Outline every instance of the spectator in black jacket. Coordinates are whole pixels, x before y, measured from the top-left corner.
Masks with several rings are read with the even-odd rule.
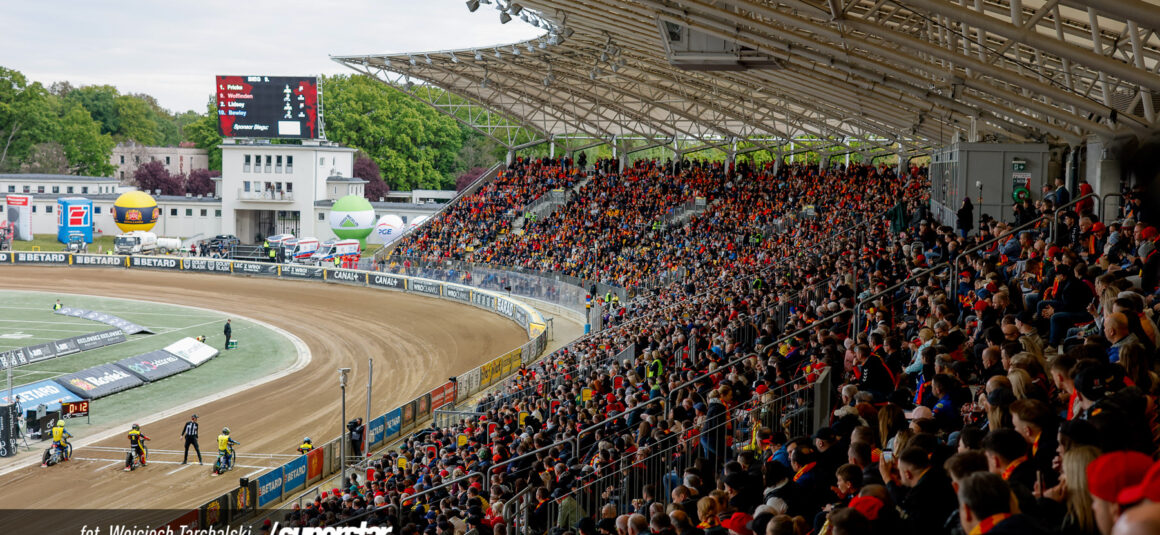
[[[906,515],[911,528],[911,533],[932,534],[942,534],[947,532],[944,527],[944,522],[948,514],[957,507],[957,500],[949,480],[941,470],[931,465],[930,452],[918,447],[908,447],[898,457],[897,461],[884,461],[880,463],[880,471],[895,501]]]
[[[885,400],[887,395],[894,391],[894,381],[885,363],[882,358],[872,354],[871,347],[864,345],[860,345],[855,348],[857,368],[855,384],[859,385],[859,390],[872,393],[877,401]]]
[[[1023,514],[1012,514],[1010,488],[999,476],[989,473],[976,473],[967,476],[960,481],[958,493],[960,520],[965,533],[983,533],[989,535],[1045,535],[1049,532],[1028,516]]]

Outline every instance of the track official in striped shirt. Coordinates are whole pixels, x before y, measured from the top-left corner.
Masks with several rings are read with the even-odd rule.
[[[198,424],[197,422],[198,416],[195,414],[191,416],[191,420],[185,424],[182,435],[185,439],[185,455],[182,464],[187,464],[189,449],[191,445],[195,450],[197,454],[199,464],[203,464],[198,442]]]

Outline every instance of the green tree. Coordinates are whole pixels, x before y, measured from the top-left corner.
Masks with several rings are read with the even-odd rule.
[[[110,135],[101,133],[100,124],[94,120],[84,107],[74,102],[65,102],[61,104],[63,109],[60,117],[57,141],[62,145],[69,164],[70,173],[91,176],[111,176],[116,167],[109,160],[115,143]]]
[[[322,83],[326,97],[326,131],[329,139],[361,150],[370,156],[380,167],[387,183],[393,190],[434,189],[450,189],[454,184],[458,153],[464,139],[454,120],[388,86],[366,77],[339,75],[323,78]]]
[[[85,86],[78,88],[72,88],[69,84],[67,88],[62,86],[58,93],[68,100],[82,105],[100,125],[101,133],[115,135],[120,131],[120,123],[118,117],[118,111],[117,100],[120,96],[119,91],[114,87],[109,85],[91,86]]]
[[[193,142],[196,147],[208,151],[209,170],[222,171],[222,158],[219,146],[223,141],[218,129],[218,119],[216,111],[216,99],[211,96],[207,104],[207,114],[199,116],[184,126],[182,130],[185,139]]]
[[[132,140],[139,144],[150,146],[159,144],[162,140],[159,131],[159,126],[155,119],[153,111],[146,102],[139,98],[129,95],[117,97],[115,100],[117,119],[119,126],[113,137],[119,141],[125,141]]]
[[[0,170],[9,170],[18,169],[21,161],[27,156],[34,145],[53,140],[57,124],[57,119],[53,105],[53,96],[38,82],[29,83],[23,74],[18,71],[0,67]]]

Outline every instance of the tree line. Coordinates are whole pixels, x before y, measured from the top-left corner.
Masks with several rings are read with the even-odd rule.
[[[111,177],[116,167],[110,163],[115,144],[128,141],[147,146],[174,146],[187,141],[209,152],[211,171],[221,172],[221,154],[215,102],[211,96],[205,110],[176,113],[164,108],[149,94],[124,94],[111,85],[74,86],[66,81],[46,86],[16,70],[0,67],[0,172],[53,173]],[[361,75],[324,76],[320,81],[325,108],[324,129],[327,139],[360,150],[355,176],[369,180],[366,196],[375,201],[391,190],[451,189],[503,157],[503,148],[488,138],[398,90]],[[164,177],[151,167],[139,170],[142,189],[178,191],[191,177]],[[206,187],[200,173],[190,191],[198,195]],[[272,140],[272,143],[300,143],[295,140]]]

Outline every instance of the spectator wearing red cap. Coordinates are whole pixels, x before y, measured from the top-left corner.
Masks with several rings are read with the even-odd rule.
[[[1130,506],[1144,501],[1156,503],[1160,503],[1160,462],[1155,462],[1142,479],[1138,484],[1126,486],[1117,496],[1117,503],[1122,506]]]
[[[1092,497],[1096,523],[1102,535],[1111,535],[1113,525],[1126,508],[1120,504],[1120,493],[1126,489],[1133,488],[1143,481],[1153,462],[1149,456],[1135,451],[1118,451],[1102,455],[1088,465],[1086,470],[1089,492]],[[1130,492],[1126,497],[1132,497]]]

